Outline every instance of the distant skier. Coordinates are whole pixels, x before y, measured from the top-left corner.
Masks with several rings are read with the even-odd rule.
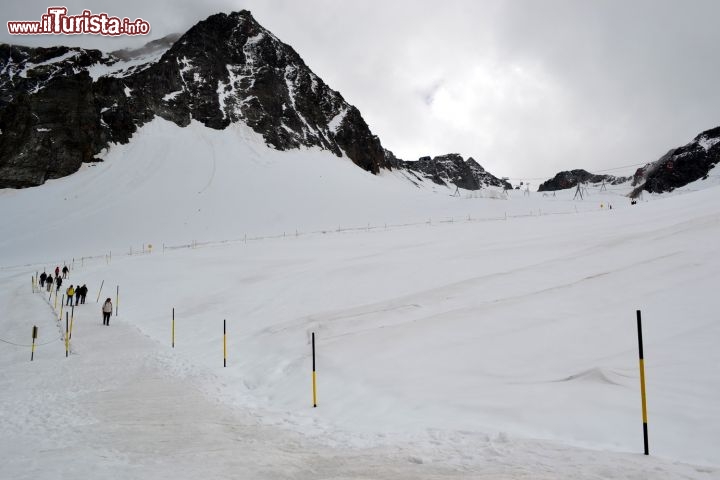
[[[75,290],[75,304],[76,306],[80,304],[80,302],[82,291],[81,286],[80,288],[79,284]]]
[[[56,266],[55,273],[55,277],[58,277],[60,272],[59,266]]]
[[[67,298],[66,305],[69,306],[73,306],[73,300],[75,293],[75,289],[74,289],[72,284],[67,288],[66,292],[66,296]]]
[[[88,292],[88,288],[87,287],[84,283],[82,287],[81,298],[81,303],[84,304],[85,304],[86,298]]]
[[[39,278],[40,280],[40,287],[43,288],[46,280],[48,276],[44,271],[40,276]]]
[[[56,292],[59,292],[60,289],[62,284],[62,279],[59,275],[55,277],[56,288]]]
[[[46,280],[46,288],[47,292],[50,292],[51,290],[52,285],[54,284],[54,280],[53,279],[52,274],[49,274]]]
[[[69,273],[69,270],[67,266],[65,265],[62,270],[62,274],[63,274],[62,278],[65,279],[67,278],[67,274]]]
[[[113,306],[110,298],[107,298],[102,307],[103,321],[103,325],[105,325],[109,326],[110,317],[112,313]]]

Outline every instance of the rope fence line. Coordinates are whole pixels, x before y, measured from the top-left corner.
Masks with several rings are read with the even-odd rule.
[[[34,343],[34,347],[44,346],[52,344],[58,341],[64,340],[64,334],[61,320],[57,318],[58,314],[51,301],[47,298],[45,296],[46,291],[39,288],[32,293],[42,295],[43,300],[49,307],[54,317],[56,318],[55,323],[59,331],[59,337],[53,339],[42,343]],[[24,348],[33,347],[33,343],[23,344],[14,342],[1,338],[0,337],[0,342],[10,345]]]
[[[24,348],[28,347],[32,347],[33,345],[32,343],[22,344],[14,342],[1,338],[0,337],[0,342],[10,345]],[[36,347],[49,345],[63,339],[62,334],[60,337],[41,343],[35,343],[34,346]],[[57,314],[52,306],[52,304],[46,299],[44,295],[42,295],[44,300],[50,307],[53,312],[54,317],[57,317]],[[56,323],[60,323],[57,321],[56,319]],[[42,293],[38,291],[37,293]]]
[[[327,235],[337,233],[371,231],[379,231],[425,225],[449,224],[458,223],[472,223],[498,221],[504,221],[515,218],[524,218],[555,215],[565,215],[581,213],[578,208],[569,211],[555,212],[531,211],[527,214],[505,214],[499,217],[473,217],[470,213],[467,217],[463,216],[440,217],[436,220],[431,218],[422,221],[405,223],[386,223],[374,225],[370,223],[360,226],[353,226],[321,229],[304,232],[297,229],[293,231],[286,231],[280,234],[248,236],[247,234],[240,238],[200,241],[192,240],[188,243],[184,243],[172,245],[163,243],[161,247],[152,248],[150,244],[143,244],[141,249],[130,246],[128,250],[123,253],[115,253],[116,256],[137,256],[148,255],[160,251],[184,249],[192,249],[200,247],[217,246],[247,242],[314,235]],[[104,259],[108,264],[112,261],[113,251],[106,253],[72,258],[73,261],[80,260],[82,266],[88,261]],[[8,266],[0,266],[0,270],[23,267],[30,267],[58,263],[58,260],[48,262],[38,262]],[[65,264],[72,263],[64,260]]]
[[[218,240],[198,241],[194,240],[188,243],[173,245],[163,244],[162,250],[194,249],[199,247],[218,246],[227,244],[244,243],[251,241],[257,241],[315,235],[325,235],[349,232],[355,232],[384,231],[390,229],[427,225],[462,223],[473,223],[499,221],[504,221],[515,218],[524,218],[544,216],[578,214],[578,210],[574,209],[570,211],[554,212],[531,211],[527,214],[506,215],[499,217],[473,217],[469,215],[465,217],[441,217],[436,220],[431,219],[416,222],[393,224],[382,224],[374,225],[369,223],[363,226],[338,227],[330,229],[315,230],[304,232],[297,230],[293,232],[283,232],[282,234],[251,236],[246,235],[241,238]]]
[[[32,347],[32,344],[22,344],[16,343],[0,338],[0,342],[19,347]],[[60,337],[50,341],[42,343],[35,343],[35,347],[48,345],[54,343],[59,340],[63,339]]]

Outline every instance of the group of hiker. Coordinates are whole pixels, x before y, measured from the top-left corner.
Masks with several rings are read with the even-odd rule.
[[[66,291],[66,296],[67,300],[66,305],[69,306],[73,306],[73,296],[75,299],[75,305],[84,304],[88,289],[87,289],[86,285],[78,286],[75,289],[72,283]]]
[[[44,271],[39,277],[39,282],[40,288],[45,288],[49,293],[54,285],[57,291],[59,291],[62,285],[63,278],[67,278],[69,271],[68,266],[64,266],[62,270],[62,277],[61,275],[61,271],[58,265],[55,270],[55,278],[52,273],[48,274]]]
[[[48,274],[45,272],[39,275],[39,285],[41,289],[45,288],[47,292],[51,292],[54,285],[57,294],[60,290],[64,279],[67,279],[70,269],[66,265],[61,269],[57,265],[54,271],[54,278],[52,272]],[[75,306],[85,304],[86,297],[88,292],[88,287],[84,284],[75,286],[71,284],[65,291],[67,306]],[[110,317],[113,309],[111,298],[107,298],[104,303],[101,310],[103,315],[103,325],[109,326]]]
[[[65,265],[61,270],[59,266],[56,266],[55,271],[55,278],[52,273],[48,274],[45,272],[39,275],[39,282],[40,288],[45,288],[49,293],[54,285],[58,293],[63,283],[63,279],[67,279],[69,268]],[[84,304],[88,291],[87,285],[79,285],[75,286],[71,284],[65,291],[66,299],[66,305],[69,306]]]

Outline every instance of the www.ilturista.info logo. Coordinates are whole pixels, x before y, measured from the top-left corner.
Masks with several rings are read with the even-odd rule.
[[[8,33],[15,35],[60,34],[70,35],[75,34],[89,34],[115,36],[122,35],[147,35],[150,31],[150,24],[141,18],[131,21],[127,18],[121,18],[110,16],[105,13],[94,14],[89,10],[85,10],[79,15],[67,15],[67,7],[50,7],[42,16],[40,21],[7,21]]]

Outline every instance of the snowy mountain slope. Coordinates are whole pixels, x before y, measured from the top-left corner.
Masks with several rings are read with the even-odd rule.
[[[509,202],[502,200],[501,189],[487,190],[501,199],[486,205],[464,198],[450,198],[455,189],[415,180],[421,189],[407,181],[402,170],[373,175],[359,169],[346,159],[339,159],[329,152],[314,148],[283,152],[267,147],[260,136],[247,127],[236,125],[224,130],[209,129],[196,122],[183,129],[163,119],[156,119],[140,129],[129,144],[115,146],[103,155],[104,162],[86,166],[72,177],[51,181],[39,188],[0,191],[0,214],[19,235],[0,237],[0,266],[44,260],[60,261],[113,252],[117,254],[142,249],[142,245],[187,244],[193,241],[216,241],[258,236],[365,226],[379,226],[455,218],[504,217],[544,209],[545,213],[574,211],[575,205],[562,201],[537,206],[533,201]],[[599,208],[598,204],[578,205],[580,209]],[[72,232],[89,232],[81,236]]]
[[[92,470],[101,478],[195,478],[202,475],[233,476],[242,471],[255,478],[323,476],[327,478],[718,478],[719,384],[715,369],[719,363],[716,281],[720,267],[716,238],[720,230],[717,187],[670,198],[650,196],[631,208],[622,192],[591,192],[585,201],[572,201],[572,189],[553,197],[497,190],[497,198],[451,197],[452,190],[429,182],[416,189],[396,172],[375,176],[319,148],[278,153],[248,128],[213,130],[192,122],[186,129],[157,118],[140,129],[134,142],[107,151],[104,162],[38,188],[0,191],[0,215],[7,220],[0,249],[0,339],[24,345],[34,323],[41,328],[36,363],[28,363],[28,348],[2,343],[0,353],[3,400],[0,448],[12,478],[55,478]],[[44,295],[30,293],[29,275],[73,256],[76,264],[68,282],[89,285],[89,304],[78,308],[71,357],[66,360],[57,324]],[[634,312],[640,307],[644,314],[651,457],[643,458]],[[105,298],[121,285],[120,311],[109,328],[99,325],[97,297]],[[318,337],[319,408],[311,409],[309,333]],[[222,368],[222,319],[228,319],[228,368]],[[187,244],[212,239],[213,245],[162,250],[161,244]],[[176,312],[176,349],[170,349],[170,309]],[[156,246],[151,254],[126,256],[146,243]],[[243,242],[244,234],[277,235],[288,236]],[[364,226],[375,228],[337,232],[337,225]]]

